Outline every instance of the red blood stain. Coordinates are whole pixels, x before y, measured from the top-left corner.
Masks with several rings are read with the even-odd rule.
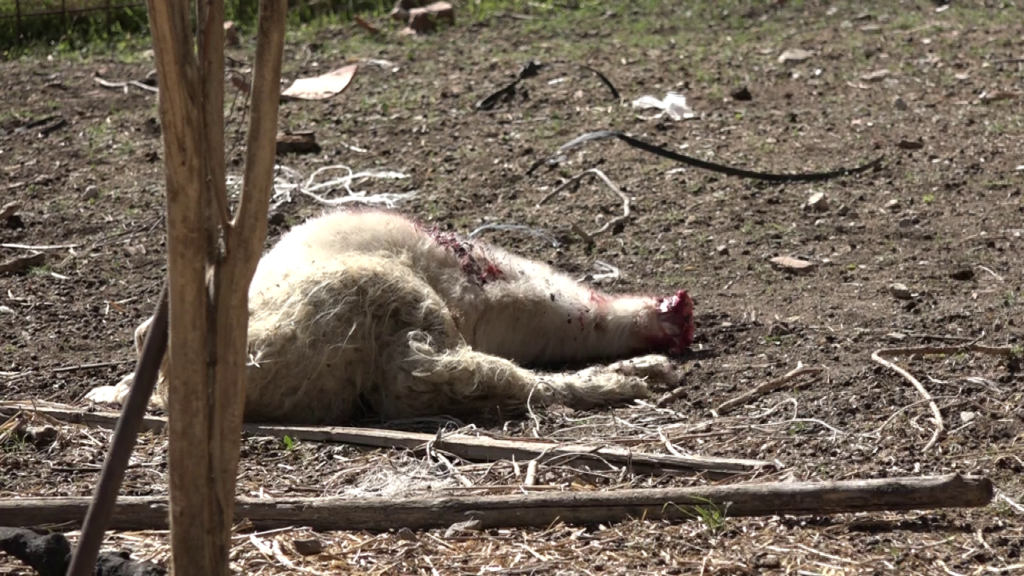
[[[479,286],[501,279],[504,275],[503,271],[491,261],[474,255],[472,243],[466,241],[453,232],[440,231],[436,226],[424,231],[439,245],[450,251],[459,262],[465,276]]]

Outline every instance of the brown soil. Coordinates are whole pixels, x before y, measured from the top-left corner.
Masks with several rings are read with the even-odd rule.
[[[388,573],[478,573],[494,568],[542,573],[978,573],[987,568],[1024,572],[1024,459],[1024,380],[1019,363],[1024,329],[1024,153],[1024,91],[1020,50],[1024,24],[1015,8],[956,4],[943,12],[926,2],[898,7],[781,7],[688,13],[682,8],[505,12],[472,18],[429,37],[367,40],[354,25],[293,34],[285,55],[285,78],[321,73],[354,58],[388,59],[390,66],[363,65],[346,93],[325,102],[283,103],[280,128],[316,131],[322,153],[278,157],[305,177],[324,165],[402,171],[410,179],[361,183],[369,193],[416,191],[399,210],[462,233],[486,223],[526,225],[551,232],[561,244],[513,231],[487,232],[486,238],[584,277],[600,260],[621,269],[621,278],[603,287],[620,292],[688,290],[695,300],[698,335],[691,354],[682,358],[688,391],[661,413],[648,406],[586,414],[555,410],[504,425],[504,433],[609,440],[633,433],[624,421],[694,432],[676,443],[691,453],[778,461],[786,467],[776,479],[845,479],[959,472],[989,476],[1003,496],[985,509],[827,517],[727,520],[721,528],[636,522],[583,529],[492,531],[446,540],[443,531],[417,535],[320,534],[332,556],[292,558],[308,570]],[[47,262],[22,274],[0,276],[0,384],[3,398],[77,403],[91,387],[113,384],[133,364],[132,330],[151,312],[164,274],[162,150],[153,93],[104,89],[92,78],[143,79],[153,65],[143,54],[115,57],[24,59],[0,64],[0,203],[21,202],[19,218],[0,223],[0,244],[75,246],[44,250]],[[239,485],[241,494],[383,493],[358,470],[378,470],[390,455],[306,442],[289,451],[276,440],[246,439]],[[0,448],[0,496],[90,495],[106,448],[107,432],[66,427],[53,446],[11,445]],[[766,172],[819,171],[886,156],[879,170],[816,184],[767,184],[686,168],[609,141],[576,148],[558,168],[527,169],[573,137],[597,129],[614,129],[701,158]],[[1016,348],[1015,361],[970,352],[895,359],[931,390],[949,433],[933,450],[922,451],[935,429],[927,405],[908,382],[870,359],[878,348],[974,343]],[[632,197],[632,215],[624,225],[587,247],[569,224],[590,230],[620,213],[619,202],[594,180],[539,207],[536,203],[565,178],[597,166]],[[594,77],[568,66],[548,68],[522,84],[520,94],[490,112],[474,112],[474,103],[508,82],[529,59],[584,63],[605,73],[627,100],[621,107]],[[146,436],[125,484],[125,494],[166,494],[165,438]],[[824,378],[797,380],[717,419],[710,411],[722,402],[799,364],[825,367]],[[661,97],[668,89],[687,95],[699,121],[644,120],[627,102],[646,93]],[[295,194],[273,212],[270,241],[325,206]],[[768,263],[782,254],[816,262],[811,273],[790,275]],[[682,479],[590,479],[597,486],[680,485]],[[253,550],[238,553],[271,574],[290,570]],[[807,62],[779,64],[778,55],[795,46],[814,52]],[[450,470],[422,461],[415,473],[441,483]],[[30,123],[51,116],[67,121],[44,137]],[[552,469],[542,481],[569,486],[573,473]],[[481,484],[517,482],[485,470],[472,477]],[[826,195],[820,211],[804,206],[817,191]],[[637,449],[664,451],[656,433]],[[0,555],[0,573],[17,573],[16,563]],[[235,148],[228,170],[240,174],[242,154]],[[0,262],[32,253],[4,247]],[[232,57],[251,59],[251,38]],[[143,553],[134,540],[118,537],[118,545]],[[905,284],[911,294],[897,299],[891,284]],[[752,101],[729,96],[745,85]],[[886,68],[881,81],[864,76]]]

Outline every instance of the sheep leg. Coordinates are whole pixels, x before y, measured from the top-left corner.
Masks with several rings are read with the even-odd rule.
[[[503,417],[523,412],[529,403],[538,406],[561,404],[580,409],[620,403],[649,396],[647,381],[669,382],[675,380],[674,368],[665,356],[653,355],[620,362],[607,366],[597,366],[576,372],[546,373],[525,369],[506,359],[476,351],[467,346],[458,346],[452,349],[437,349],[424,332],[414,331],[408,334],[406,345],[392,351],[388,369],[378,397],[368,399],[385,420],[446,413],[455,416],[476,416],[496,409]]]

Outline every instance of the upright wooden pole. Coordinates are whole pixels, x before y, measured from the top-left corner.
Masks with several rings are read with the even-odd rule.
[[[190,31],[190,3],[177,0],[147,0],[160,89],[160,114],[163,127],[167,190],[169,302],[169,436],[170,516],[173,569],[179,575],[226,576],[244,400],[244,380],[248,319],[248,287],[262,251],[271,188],[287,0],[261,0],[253,88],[252,108],[243,191],[236,217],[230,218],[225,187],[223,116],[223,0],[199,0],[197,7],[199,56]]]

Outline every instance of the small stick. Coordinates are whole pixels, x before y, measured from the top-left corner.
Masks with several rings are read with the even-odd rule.
[[[99,77],[94,77],[94,81],[103,87],[112,89],[125,88],[125,89],[129,86],[133,86],[143,90],[155,93],[158,93],[158,88],[146,84],[138,81],[133,80],[122,82],[117,82],[109,81]]]
[[[935,429],[931,438],[922,451],[927,451],[937,443],[945,434],[945,428],[943,418],[939,409],[933,398],[924,386],[912,375],[904,369],[882,358],[880,354],[890,351],[880,350],[873,353],[871,357],[873,361],[896,372],[913,385],[928,404],[933,416],[935,424]]]
[[[600,170],[595,168],[587,170],[577,175],[572,177],[560,185],[538,202],[537,207],[545,203],[569,186],[577,183],[588,175],[594,175],[603,181],[609,189],[613,195],[622,200],[623,215],[612,219],[607,222],[600,228],[596,230],[580,234],[589,243],[593,243],[593,237],[606,233],[614,227],[628,219],[631,213],[630,200],[626,194]]]
[[[746,402],[758,396],[779,388],[795,378],[807,374],[817,374],[823,371],[823,368],[809,367],[805,367],[799,364],[798,367],[784,375],[776,379],[763,383],[752,389],[720,404],[714,411],[719,415],[724,414],[737,406]]]
[[[692,388],[692,386],[680,386],[660,398],[654,405],[660,408],[663,408],[672,402],[686,395]]]
[[[56,368],[52,370],[52,373],[60,373],[71,372],[81,370],[118,366],[122,364],[122,362],[113,361],[115,362],[105,362],[86,364]]]
[[[45,245],[34,245],[12,244],[5,243],[0,245],[3,248],[40,251],[45,250],[49,250],[70,249],[80,247],[80,244]]]
[[[1004,278],[989,268],[982,265],[978,265],[977,267],[982,270],[990,274],[1000,282],[1005,282]]]

